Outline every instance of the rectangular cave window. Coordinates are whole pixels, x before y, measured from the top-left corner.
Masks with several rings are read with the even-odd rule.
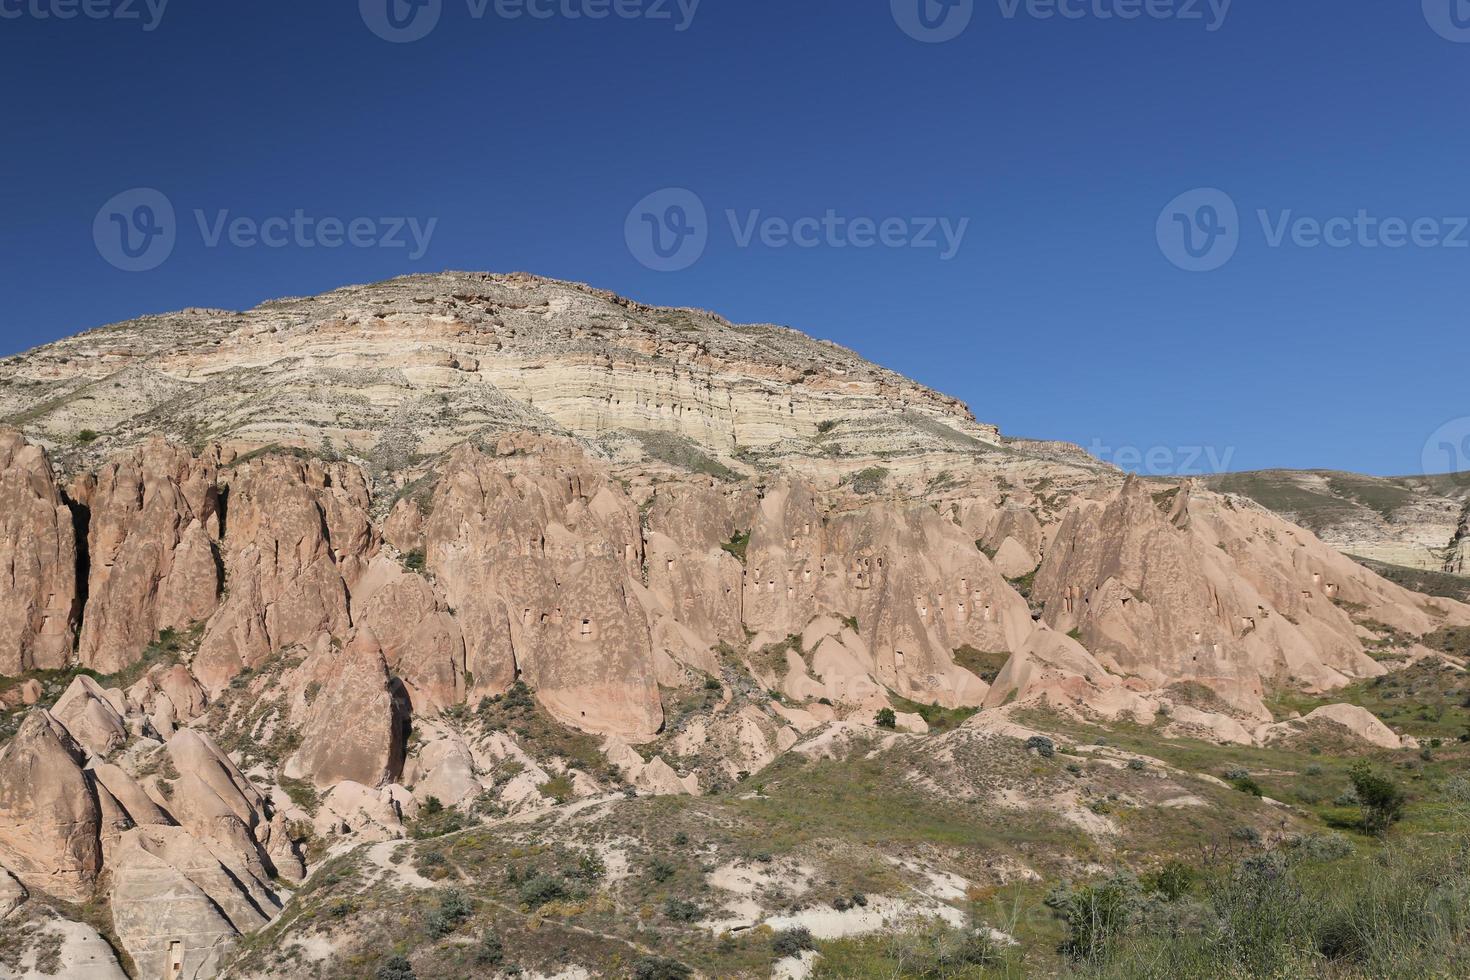
[[[169,945],[166,970],[166,980],[178,980],[183,976],[184,962],[184,951],[182,941],[171,941]]]

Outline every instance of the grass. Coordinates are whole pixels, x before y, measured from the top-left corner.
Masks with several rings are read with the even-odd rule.
[[[1010,658],[1010,653],[981,651],[965,644],[953,651],[953,658],[956,664],[979,677],[987,683],[993,683]]]
[[[730,541],[721,545],[722,549],[736,558],[742,565],[746,564],[748,547],[751,539],[751,531],[744,531],[735,534]]]
[[[891,472],[884,467],[869,467],[850,476],[846,481],[851,490],[858,495],[874,495],[880,492]]]
[[[665,432],[635,430],[628,433],[638,441],[647,455],[676,468],[699,474],[708,475],[725,482],[733,482],[740,479],[739,474],[701,451],[695,443],[687,437]]]
[[[958,728],[966,721],[977,713],[979,709],[974,707],[945,708],[936,703],[927,705],[912,701],[890,692],[889,699],[897,711],[920,715],[928,726],[931,734],[938,734]]]
[[[1407,567],[1350,555],[1355,561],[1385,578],[1408,589],[1428,595],[1449,598],[1464,602],[1470,602],[1470,576],[1460,575]]]
[[[510,731],[541,756],[560,758],[569,766],[599,777],[609,775],[609,766],[596,737],[561,724],[536,702],[531,688],[518,680],[505,695],[482,699],[476,713],[489,731]]]
[[[1422,661],[1417,664],[1374,678],[1358,682],[1320,697],[1287,692],[1275,693],[1266,705],[1280,718],[1295,710],[1305,715],[1319,706],[1337,703],[1353,704],[1365,708],[1390,727],[1423,740],[1438,738],[1446,743],[1470,732],[1470,676],[1436,662]]]
[[[1376,855],[1322,862],[1299,858],[1289,852],[1259,855],[1212,873],[1198,893],[1170,901],[1140,897],[1106,942],[1073,967],[1074,976],[1094,978],[1180,978],[1326,976],[1345,978],[1465,976],[1470,967],[1470,855],[1462,838],[1413,842],[1393,846]]]
[[[763,845],[779,854],[816,841],[847,841],[892,848],[908,845],[942,846],[969,852],[974,856],[1011,850],[1020,844],[1053,846],[1061,853],[1077,845],[1076,832],[1051,820],[999,821],[978,802],[936,798],[921,791],[903,778],[909,769],[902,756],[867,757],[856,752],[843,762],[805,760],[788,755],[754,778],[757,794],[730,801],[728,805],[749,823],[762,828]]]

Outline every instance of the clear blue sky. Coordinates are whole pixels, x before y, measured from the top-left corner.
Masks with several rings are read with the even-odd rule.
[[[567,18],[600,0],[532,0],[555,17],[473,16],[482,0],[443,0],[436,29],[413,43],[388,43],[370,31],[357,2],[172,0],[150,32],[148,0],[0,0],[0,77],[5,91],[0,220],[0,353],[12,353],[95,325],[185,306],[244,308],[266,299],[441,268],[529,271],[593,283],[648,302],[709,307],[739,321],[781,322],[834,341],[962,399],[1008,433],[1111,447],[1209,447],[1228,468],[1329,467],[1380,473],[1417,472],[1435,430],[1470,453],[1470,371],[1470,248],[1366,247],[1356,231],[1346,247],[1272,246],[1256,215],[1444,219],[1470,215],[1470,133],[1465,114],[1470,48],[1433,31],[1420,1],[1235,0],[1222,24],[1208,0],[1175,0],[1203,18],[1100,18],[1130,0],[1070,0],[1085,17],[1039,19],[1011,0],[976,0],[968,28],[943,44],[914,40],[916,0],[703,0],[686,26],[677,0],[601,0],[671,17]],[[208,245],[194,212],[217,218],[313,217],[438,220],[423,256],[408,248]],[[829,210],[846,219],[903,219],[895,243],[935,216],[969,224],[952,259],[941,248],[845,247],[823,232],[811,248],[740,240],[749,217],[822,218]],[[92,232],[103,202],[138,186],[160,190],[176,210],[176,246],[149,272],[124,272],[105,261]],[[1166,204],[1193,188],[1220,188],[1239,209],[1237,253],[1215,272],[1185,272],[1169,261],[1156,233]],[[691,189],[707,209],[708,248],[688,269],[655,272],[628,243],[629,213],[645,195],[670,187]],[[142,20],[37,17],[84,2],[141,14]],[[369,19],[386,26],[382,0],[363,0]],[[938,0],[927,0],[930,23],[951,27]],[[1173,220],[1208,225],[1195,202]],[[667,219],[666,200],[643,212]]]

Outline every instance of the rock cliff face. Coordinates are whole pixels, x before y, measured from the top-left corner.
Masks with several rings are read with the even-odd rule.
[[[181,629],[214,613],[221,583],[216,551],[220,531],[218,481],[214,462],[196,458],[157,437],[140,449],[79,480],[71,495],[89,512],[87,601],[78,654],[82,664],[104,673],[114,672],[134,660],[162,629]]]
[[[0,363],[0,418],[22,416],[28,432],[57,443],[69,443],[84,429],[101,435],[86,455],[94,457],[137,442],[160,428],[191,442],[337,448],[390,466],[449,450],[475,434],[529,430],[567,433],[589,439],[626,432],[659,435],[657,454],[688,439],[713,455],[821,461],[829,453],[896,456],[917,453],[963,456],[1000,447],[996,428],[976,422],[965,406],[837,347],[779,326],[737,326],[705,311],[652,308],[588,287],[522,275],[443,274],[347,288],[320,297],[275,301],[245,313],[193,310],[114,325]]]
[[[901,731],[926,731],[919,709],[979,709],[972,726],[1006,728],[1012,708],[1041,705],[1088,718],[1171,719],[1172,730],[1247,745],[1296,736],[1264,703],[1273,691],[1325,692],[1383,671],[1366,646],[1470,624],[1470,607],[1394,586],[1262,506],[1200,485],[1131,481],[1069,447],[1004,439],[954,401],[782,327],[735,327],[707,313],[647,308],[591,289],[522,276],[441,275],[269,304],[244,314],[197,310],[101,330],[0,363],[0,408],[25,428],[0,430],[0,677],[55,670],[0,690],[19,727],[0,751],[0,883],[80,903],[102,888],[120,941],[149,975],[213,976],[241,936],[265,925],[307,871],[302,844],[390,840],[415,818],[527,813],[603,793],[721,793],[802,743],[809,754],[846,741],[887,707]],[[1376,745],[1393,744],[1398,734],[1340,709],[1314,715]],[[1200,689],[1209,704],[1185,703],[1179,691]]]
[[[17,431],[0,431],[0,584],[0,673],[14,675],[33,669],[58,669],[70,659],[75,634],[78,597],[77,580],[77,545],[72,515],[53,479],[49,462],[40,448],[27,443]]]

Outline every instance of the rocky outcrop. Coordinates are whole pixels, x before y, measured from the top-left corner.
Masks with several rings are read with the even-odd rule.
[[[658,732],[662,719],[648,623],[630,581],[641,572],[641,533],[637,507],[606,476],[595,471],[573,444],[558,441],[504,439],[493,458],[466,446],[451,455],[437,490],[427,531],[427,566],[444,589],[464,631],[467,667],[474,677],[476,692],[502,693],[516,677],[524,678],[553,716],[584,730],[641,739]]]
[[[1393,749],[1404,747],[1405,741],[1369,711],[1357,705],[1333,704],[1320,707],[1301,718],[1263,727],[1255,734],[1261,742],[1268,743],[1310,732],[1324,723],[1352,738],[1380,748]]]
[[[112,911],[118,937],[145,976],[203,978],[217,975],[243,926],[253,930],[266,922],[260,912],[241,905],[224,868],[178,828],[137,828],[124,835],[113,870]],[[232,908],[241,921],[236,925],[225,909]]]
[[[6,869],[0,867],[0,920],[4,920],[12,912],[26,901],[28,897],[28,893],[24,886]]]
[[[48,711],[34,710],[0,754],[0,863],[28,886],[75,902],[88,899],[103,864],[99,837],[101,816],[90,773],[84,772],[85,753],[68,732]]]
[[[197,458],[157,437],[138,450],[105,465],[95,477],[82,480],[75,494],[90,511],[88,539],[89,568],[88,595],[78,653],[81,663],[103,673],[113,673],[136,660],[163,629],[180,629],[209,618],[215,612],[221,583],[215,545],[219,536],[219,502],[215,463]]]
[[[34,669],[59,669],[69,660],[75,638],[78,593],[77,582],[78,551],[72,514],[54,480],[51,466],[44,452],[12,429],[0,429],[0,584],[0,675],[12,676]]]
[[[405,684],[413,712],[426,715],[463,702],[466,697],[466,646],[458,623],[424,577],[404,571],[399,564],[381,555],[373,560],[352,594],[354,617],[359,626],[371,630],[381,644],[389,670]]]
[[[364,841],[381,841],[404,836],[404,821],[417,814],[418,802],[404,787],[395,785],[375,789],[349,780],[337,784],[323,797],[313,824],[318,834],[352,834]]]
[[[125,704],[120,692],[109,693],[90,677],[84,675],[76,678],[52,709],[52,714],[91,755],[105,757],[128,740],[128,731],[120,706],[125,710]]]
[[[230,483],[228,527],[224,543],[230,590],[227,600],[209,623],[193,671],[208,690],[218,692],[239,670],[256,666],[288,646],[303,645],[320,633],[343,637],[350,627],[348,582],[357,580],[375,547],[366,482],[357,467],[272,455],[244,464]]]
[[[1187,487],[1163,490],[1134,480],[1101,501],[1078,504],[1065,519],[1036,578],[1033,599],[1044,603],[1046,621],[1059,632],[1077,631],[1084,646],[1114,673],[1137,676],[1152,688],[1187,679],[1207,685],[1231,703],[1261,718],[1268,717],[1259,699],[1267,683],[1319,691],[1339,687],[1352,678],[1379,675],[1384,669],[1366,656],[1345,604],[1352,603],[1370,616],[1419,632],[1429,628],[1431,618],[1403,592],[1265,511]]]
[[[286,766],[288,776],[308,779],[324,789],[347,780],[375,788],[395,781],[403,768],[407,723],[405,699],[396,691],[382,649],[375,635],[365,627],[353,633],[343,649],[333,646],[315,655],[304,667],[320,687],[302,731],[302,745]]]

